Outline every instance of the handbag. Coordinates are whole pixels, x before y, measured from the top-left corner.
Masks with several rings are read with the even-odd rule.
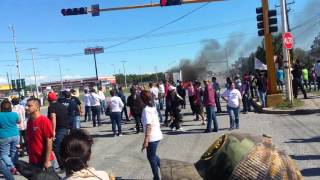
[[[16,164],[16,167],[19,173],[23,176],[29,180],[60,180],[61,178],[55,171],[53,167],[46,169],[34,166],[24,161],[20,160],[18,160]]]

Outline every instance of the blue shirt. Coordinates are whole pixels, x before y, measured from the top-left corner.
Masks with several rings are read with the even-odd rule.
[[[20,135],[19,134],[19,130],[17,124],[19,121],[19,117],[17,113],[15,112],[0,112],[0,138],[6,138],[16,136]]]
[[[284,77],[284,71],[282,69],[278,69],[276,73],[277,80],[283,81]]]

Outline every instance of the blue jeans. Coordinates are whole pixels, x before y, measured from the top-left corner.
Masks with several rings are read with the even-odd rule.
[[[9,169],[14,167],[14,164],[17,162],[18,158],[18,154],[16,146],[18,145],[20,140],[20,136],[14,136],[6,138],[1,138],[0,141],[0,158],[3,162]],[[9,156],[10,154],[10,158]]]
[[[92,119],[94,128],[96,125],[97,122],[99,127],[101,125],[100,118],[100,106],[91,106],[92,114]]]
[[[265,108],[266,106],[266,92],[264,91],[260,91],[259,89],[259,99],[261,100],[261,104],[262,108]]]
[[[61,143],[63,139],[67,134],[68,136],[69,129],[65,128],[58,128],[56,129],[56,133],[55,140],[53,146],[53,150],[57,159],[58,162],[61,167],[62,165],[62,160],[61,162],[60,157],[59,155]]]
[[[88,121],[91,121],[91,107],[89,106],[85,106],[85,123],[88,119]]]
[[[234,127],[239,128],[239,107],[235,108],[227,106],[227,110],[229,115],[230,121],[230,128],[233,129]]]
[[[147,152],[147,157],[149,161],[153,174],[154,177],[152,178],[155,180],[160,180],[159,173],[158,174],[158,169],[160,166],[160,159],[156,154],[157,148],[159,141],[154,141],[156,142],[150,142],[148,143]]]
[[[122,134],[121,127],[121,112],[112,112],[110,117],[111,119],[112,126],[112,130],[114,135],[116,134],[116,125],[118,129],[118,134]]]
[[[14,180],[14,178],[7,166],[1,161],[0,162],[0,172],[4,177],[6,180]]]
[[[215,107],[213,106],[207,106],[206,109],[207,119],[208,123],[207,121],[207,126],[206,131],[208,132],[212,132],[212,122],[214,127],[213,131],[217,132],[218,130],[218,125],[215,113]]]
[[[75,116],[73,123],[72,129],[80,129],[80,116]]]
[[[158,114],[160,122],[161,124],[163,121],[162,115],[160,109],[160,104],[161,103],[157,102],[155,104]]]
[[[105,113],[106,109],[106,100],[102,100],[100,101],[101,107],[100,105],[101,109],[101,114]]]

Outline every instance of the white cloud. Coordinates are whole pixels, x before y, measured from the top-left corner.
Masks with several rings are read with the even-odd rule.
[[[0,77],[0,84],[7,84],[8,82],[9,81],[5,78]]]

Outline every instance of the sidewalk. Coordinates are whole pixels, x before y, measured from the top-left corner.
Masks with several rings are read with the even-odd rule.
[[[304,105],[300,107],[296,107],[288,109],[278,109],[274,107],[262,108],[261,109],[261,104],[255,100],[253,100],[253,105],[256,110],[260,113],[271,114],[281,114],[300,115],[304,115],[309,114],[320,113],[320,93],[315,93],[309,92],[311,93],[307,93],[308,99],[304,99],[302,95],[299,95],[298,98],[299,99],[304,103]]]

